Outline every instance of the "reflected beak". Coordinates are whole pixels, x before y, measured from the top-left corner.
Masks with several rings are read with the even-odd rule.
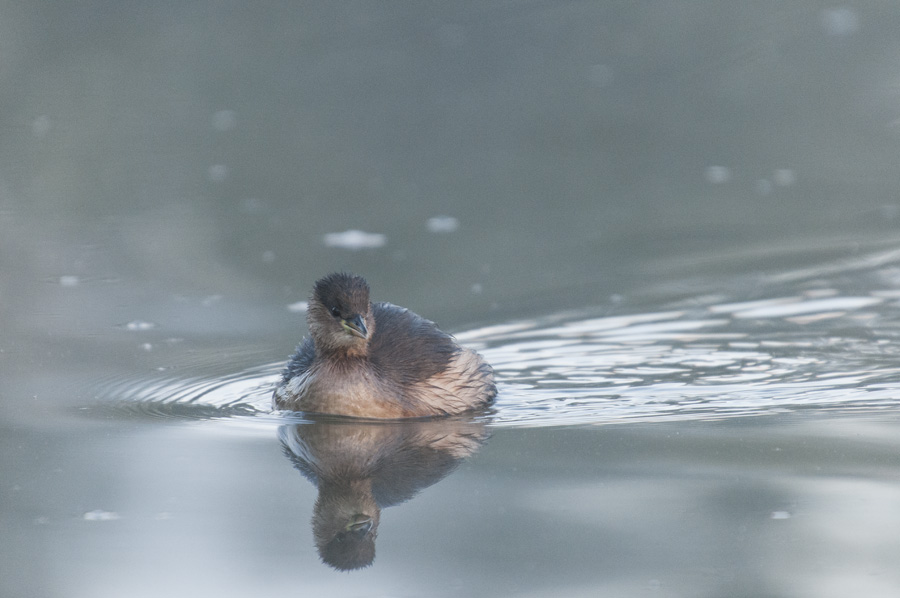
[[[341,325],[347,332],[362,339],[366,339],[368,335],[368,331],[362,316],[358,315],[354,315],[352,318],[346,319],[341,319]]]
[[[346,527],[346,531],[358,537],[363,537],[370,531],[373,526],[373,520],[365,515],[359,514],[354,516],[350,523]]]

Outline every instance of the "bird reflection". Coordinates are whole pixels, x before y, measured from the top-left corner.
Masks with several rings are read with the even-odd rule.
[[[353,570],[371,565],[375,556],[375,542],[382,509],[408,500],[421,490],[443,479],[465,458],[477,451],[488,436],[484,423],[475,421],[471,417],[421,421],[376,422],[330,418],[319,418],[312,422],[280,426],[278,432],[285,454],[302,474],[319,488],[312,521],[314,539],[321,558],[327,564],[339,570]]]

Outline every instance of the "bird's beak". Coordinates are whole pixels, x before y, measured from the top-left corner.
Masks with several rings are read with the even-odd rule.
[[[368,331],[364,321],[361,315],[355,315],[348,319],[341,319],[341,325],[347,332],[362,339],[366,339],[368,335]]]
[[[373,527],[374,523],[371,517],[361,514],[356,514],[346,526],[346,531],[357,537],[364,537]]]

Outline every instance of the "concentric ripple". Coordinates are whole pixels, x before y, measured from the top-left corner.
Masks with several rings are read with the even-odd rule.
[[[900,404],[900,363],[892,329],[879,330],[875,324],[897,308],[878,297],[833,296],[823,300],[814,292],[809,296],[782,297],[745,303],[715,304],[684,310],[525,324],[499,331],[476,331],[462,336],[470,342],[477,342],[496,370],[503,387],[495,423],[506,425],[546,425],[668,419],[704,419],[765,414],[781,410],[805,408],[872,409]]]
[[[812,262],[772,272],[732,277],[712,277],[716,264],[704,262],[700,269],[707,278],[691,277],[697,263],[687,260],[659,266],[670,273],[653,289],[586,310],[498,324],[456,334],[461,343],[479,349],[495,368],[500,394],[490,419],[495,426],[537,426],[687,419],[713,419],[767,414],[787,410],[874,410],[900,407],[900,249],[877,247],[868,253],[854,250],[850,258],[834,260],[834,244],[814,251],[801,246],[790,251],[765,248],[718,257],[718,266],[734,272],[736,259],[750,272],[753,259],[766,264]],[[151,379],[107,381],[97,393],[105,404],[135,415],[177,418],[224,418],[230,421],[282,422],[285,415],[271,412],[271,394],[284,362],[231,371],[217,359],[213,372],[207,367],[183,367],[178,371],[194,373],[192,377],[159,376]],[[829,259],[815,260],[826,252]]]
[[[592,317],[581,314],[567,314],[482,328],[456,335],[462,343],[478,348],[495,367],[501,392],[490,420],[496,426],[534,426],[609,423],[640,420],[703,419],[755,415],[800,408],[841,409],[876,409],[900,404],[900,356],[895,343],[897,302],[886,290],[874,291],[864,296],[845,296],[830,288],[746,302],[694,302],[689,309]],[[227,418],[258,417],[271,411],[271,393],[283,364],[273,363],[222,376],[121,381],[107,384],[104,393],[121,409],[142,416],[186,418]]]
[[[104,383],[98,394],[101,400],[100,409],[112,408],[120,413],[140,417],[207,419],[257,415],[270,413],[272,388],[280,375],[283,363],[255,367],[233,374],[184,378],[173,378],[162,376],[158,378],[117,380]]]

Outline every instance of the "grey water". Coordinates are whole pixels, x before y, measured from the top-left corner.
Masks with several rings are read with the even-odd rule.
[[[244,7],[211,2],[130,5],[101,1],[75,4],[0,4],[0,581],[3,597],[199,596],[897,596],[900,591],[900,174],[899,9],[890,4],[619,2],[274,3]],[[401,304],[434,321],[494,364],[500,393],[491,410],[445,420],[378,423],[272,412],[270,394],[288,355],[305,333],[305,302],[314,279],[336,269],[366,275],[376,300]]]

